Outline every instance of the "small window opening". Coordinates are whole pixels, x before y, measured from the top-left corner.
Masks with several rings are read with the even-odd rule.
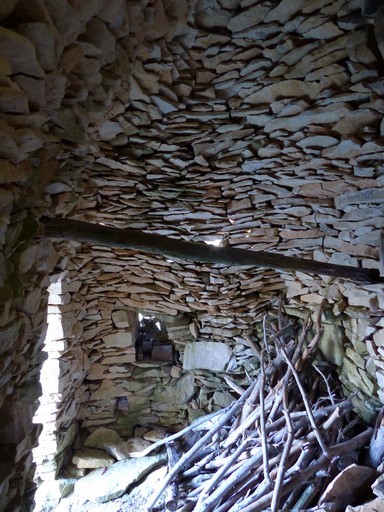
[[[165,323],[164,321],[154,316],[144,315],[139,313],[138,317],[139,321],[138,336],[136,343],[137,360],[140,361],[165,362],[174,362],[175,358],[175,352],[174,347],[169,338]]]

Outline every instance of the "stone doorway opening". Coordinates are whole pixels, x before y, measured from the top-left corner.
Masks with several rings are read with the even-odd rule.
[[[34,511],[39,512],[44,509],[44,505],[50,498],[60,496],[59,483],[55,480],[63,463],[66,449],[74,439],[76,431],[73,425],[60,429],[59,419],[61,406],[70,392],[69,379],[69,363],[66,353],[68,348],[66,339],[69,334],[69,326],[66,315],[61,309],[66,291],[66,272],[49,276],[50,284],[48,288],[48,298],[47,329],[45,334],[43,348],[44,360],[40,372],[41,395],[39,399],[39,406],[33,418],[34,423],[41,425],[41,429],[37,445],[33,450],[33,460],[36,466],[34,480],[37,487],[35,495],[35,504]]]
[[[149,315],[144,313],[138,313],[138,336],[136,342],[136,351],[137,361],[142,361],[158,363],[168,362],[173,363],[175,360],[175,348],[169,337],[165,321],[153,315]]]

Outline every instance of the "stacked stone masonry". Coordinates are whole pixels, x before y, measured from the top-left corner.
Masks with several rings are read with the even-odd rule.
[[[225,405],[225,397],[208,391],[219,379],[206,370],[182,369],[186,345],[199,342],[226,342],[235,357],[229,369],[239,376],[252,361],[243,336],[258,331],[263,316],[280,293],[286,296],[288,314],[301,317],[325,300],[323,352],[338,368],[347,391],[359,389],[356,406],[367,419],[372,419],[377,400],[384,402],[384,287],[305,275],[246,268],[201,265],[103,247],[89,247],[71,243],[50,243],[41,237],[40,216],[61,216],[119,227],[128,227],[200,243],[221,240],[222,244],[368,268],[379,268],[379,234],[384,225],[383,188],[383,99],[384,11],[363,0],[156,0],[2,0],[0,7],[0,328],[0,409],[1,417],[0,510],[29,510],[33,492],[32,449],[42,428],[32,422],[45,378],[59,377],[58,393],[49,399],[58,406],[51,430],[54,452],[39,470],[57,473],[78,430],[109,424],[129,435],[135,422],[184,423],[202,410]],[[172,364],[146,366],[137,361],[131,341],[125,348],[110,341],[119,333],[133,340],[131,320],[140,310],[166,319],[169,335],[181,357]],[[50,357],[57,361],[39,382],[39,372],[44,358],[43,343],[52,340]],[[186,391],[182,404],[169,402],[177,389]],[[127,314],[127,326],[115,323]]]

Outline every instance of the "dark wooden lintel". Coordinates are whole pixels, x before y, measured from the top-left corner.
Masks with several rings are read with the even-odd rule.
[[[205,244],[185,241],[128,228],[123,229],[68,219],[60,218],[45,218],[41,220],[45,227],[44,237],[51,238],[72,240],[92,245],[102,245],[112,247],[119,247],[131,250],[162,255],[166,257],[196,262],[242,266],[251,266],[288,272],[293,272],[297,271],[312,274],[331,276],[335,278],[342,278],[365,283],[382,283],[384,279],[376,269],[367,269],[326,263],[261,251],[256,251],[227,247],[217,247]]]

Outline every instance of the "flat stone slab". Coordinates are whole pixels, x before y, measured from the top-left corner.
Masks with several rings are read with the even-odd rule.
[[[73,464],[75,464],[78,468],[87,469],[103,468],[107,466],[111,466],[115,461],[114,457],[113,457],[108,454],[104,450],[96,448],[87,448],[76,452],[72,459]]]
[[[124,440],[120,436],[115,430],[104,427],[99,427],[86,438],[84,442],[84,446],[95,448],[99,448],[104,449],[105,444],[118,443],[122,442]]]
[[[203,341],[199,342],[191,342],[186,345],[184,354],[183,367],[184,370],[190,370],[205,369],[213,371],[225,371],[228,364],[232,356],[232,350],[227,344],[218,342],[210,342]]]
[[[147,457],[126,459],[119,461],[107,468],[98,469],[81,478],[75,483],[74,490],[74,495],[81,497],[93,502],[102,503],[119,497],[124,494],[128,487],[139,480],[148,473],[161,464],[166,460],[166,456],[162,454]]]

